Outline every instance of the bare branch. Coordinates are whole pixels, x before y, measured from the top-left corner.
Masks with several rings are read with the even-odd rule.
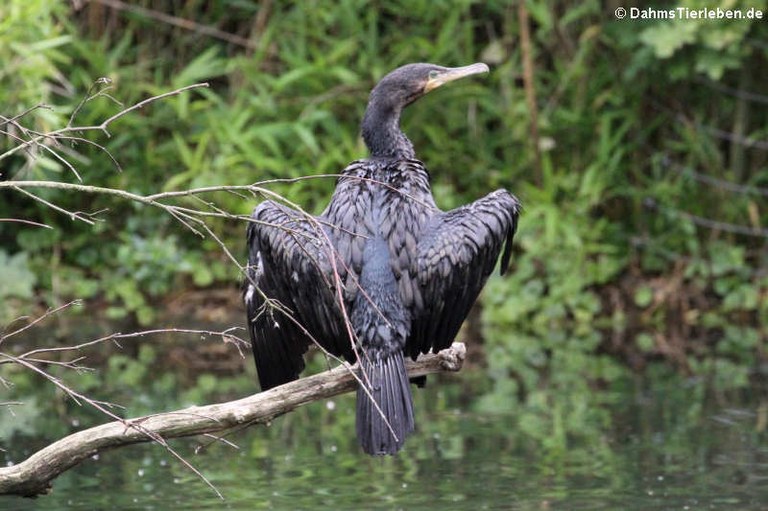
[[[696,79],[696,82],[704,84],[713,89],[741,99],[744,99],[748,101],[757,103],[768,104],[768,95],[761,94],[753,92],[730,87],[710,79],[700,78]]]
[[[145,99],[129,107],[124,109],[108,118],[98,125],[84,126],[68,126],[48,133],[40,134],[10,149],[4,153],[0,154],[0,161],[19,151],[38,144],[47,139],[54,139],[58,138],[62,135],[67,135],[73,133],[79,133],[89,131],[99,131],[109,136],[108,126],[115,121],[132,112],[158,100],[173,96],[195,88],[208,87],[208,83],[198,83],[187,86],[162,94]]]
[[[768,229],[757,227],[752,227],[714,220],[689,213],[685,211],[662,205],[652,198],[645,198],[644,205],[649,208],[660,211],[672,217],[682,218],[690,221],[696,225],[716,231],[720,231],[748,236],[768,238]]]
[[[234,401],[198,407],[133,419],[122,419],[72,434],[44,448],[17,465],[0,468],[0,494],[12,494],[24,496],[36,496],[49,491],[53,480],[60,474],[96,454],[112,448],[156,440],[167,446],[167,439],[216,433],[251,424],[264,424],[302,405],[355,390],[357,385],[350,366],[344,365],[322,373],[279,386],[267,391]],[[410,378],[437,372],[460,370],[465,356],[465,346],[456,342],[452,347],[439,353],[422,356],[415,362],[407,361],[408,374]]]
[[[116,10],[126,10],[135,14],[208,36],[250,49],[255,49],[255,42],[232,33],[226,32],[211,26],[198,23],[192,20],[175,16],[159,11],[147,8],[118,0],[89,0],[107,6]]]
[[[749,185],[744,185],[721,179],[699,172],[691,168],[676,164],[671,164],[673,169],[679,173],[690,177],[699,182],[724,190],[745,195],[753,194],[768,197],[768,188]]]

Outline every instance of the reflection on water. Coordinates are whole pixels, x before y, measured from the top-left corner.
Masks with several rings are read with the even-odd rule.
[[[484,376],[465,374],[448,377],[415,394],[420,429],[397,458],[370,458],[362,455],[354,442],[353,396],[343,396],[330,403],[318,403],[277,420],[268,428],[253,427],[228,437],[239,449],[215,442],[196,454],[192,450],[204,440],[179,440],[174,445],[225,495],[223,502],[199,479],[157,446],[133,446],[109,452],[55,480],[53,494],[32,501],[0,496],[0,509],[361,509],[518,509],[522,510],[575,509],[714,509],[759,510],[768,508],[768,440],[765,430],[766,409],[753,390],[726,396],[710,392],[706,385],[672,376],[663,381],[633,380],[614,390],[594,422],[578,426],[585,431],[569,431],[569,425],[549,421],[539,435],[524,427],[529,409],[510,400],[507,413],[472,413],[473,393],[465,383]],[[38,446],[47,439],[24,436],[17,429],[11,441],[4,440],[0,460],[18,460],[26,456],[30,445]],[[8,422],[15,420],[4,410],[0,414],[0,431],[9,431]],[[547,440],[559,435],[565,440],[559,444]]]

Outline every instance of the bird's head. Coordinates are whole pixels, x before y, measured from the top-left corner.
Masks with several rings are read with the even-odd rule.
[[[413,158],[415,155],[412,144],[399,128],[399,119],[403,108],[429,92],[446,83],[468,76],[489,71],[487,64],[477,63],[465,67],[449,68],[427,63],[417,63],[406,65],[396,69],[382,78],[372,91],[361,127],[362,136],[372,156],[382,156],[406,158]]]
[[[444,67],[428,63],[415,63],[399,67],[382,78],[371,92],[371,101],[380,101],[397,111],[444,84],[465,77],[490,71],[485,63],[477,63],[467,66],[452,68]]]

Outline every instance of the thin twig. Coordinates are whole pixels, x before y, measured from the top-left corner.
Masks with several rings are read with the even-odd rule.
[[[32,357],[44,354],[78,351],[91,346],[108,342],[115,342],[122,340],[161,334],[189,334],[212,337],[219,337],[223,340],[237,344],[244,345],[248,342],[231,332],[241,327],[232,327],[222,331],[216,331],[197,329],[175,328],[176,327],[147,330],[128,333],[114,333],[95,339],[71,346],[56,347],[48,348],[39,348],[29,351],[17,356],[17,359],[28,360]],[[4,340],[11,335],[18,333],[20,330],[8,335],[0,337],[0,341]],[[24,329],[29,328],[32,324],[25,326]],[[5,362],[0,361],[0,366]],[[44,362],[52,362],[48,360]]]
[[[673,169],[679,173],[692,178],[697,181],[701,182],[726,191],[748,195],[759,195],[768,197],[768,188],[761,187],[750,185],[744,185],[717,178],[698,172],[691,168],[674,164]]]
[[[5,118],[4,116],[0,116],[0,120],[2,120],[1,126],[9,123],[18,126],[17,121],[37,109],[42,109],[53,110],[52,106],[40,103],[25,110],[15,116],[11,118]]]
[[[67,216],[72,220],[78,220],[86,223],[90,225],[95,225],[94,221],[84,217],[78,212],[71,212],[48,201],[22,188],[16,187],[11,187],[16,189],[20,192],[37,201],[58,212],[62,213]]]
[[[655,199],[649,198],[645,200],[645,206],[649,208],[658,210],[672,217],[676,217],[686,219],[699,226],[707,228],[712,230],[756,237],[768,238],[768,229],[753,227],[730,223],[714,220],[696,215],[672,207],[660,205]]]
[[[85,104],[93,99],[104,95],[114,100],[112,97],[103,93],[111,87],[112,80],[106,77],[101,77],[95,81],[73,111],[67,123],[66,127],[71,127],[72,124],[75,118]],[[106,87],[97,91],[96,94],[92,94],[93,89],[105,84]],[[122,103],[116,102],[122,107]]]
[[[5,334],[0,334],[0,344],[9,338],[25,331],[54,315],[72,306],[78,306],[83,303],[79,300],[74,300],[49,310],[38,317],[31,320],[24,326]],[[11,325],[16,322],[27,318],[19,318],[8,324]]]
[[[52,229],[52,227],[46,224],[41,223],[23,219],[9,218],[0,218],[0,222],[4,222],[21,223],[34,226]]]

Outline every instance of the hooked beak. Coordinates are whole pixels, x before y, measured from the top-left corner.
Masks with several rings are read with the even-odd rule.
[[[472,75],[489,72],[489,67],[483,63],[476,63],[471,65],[455,68],[448,68],[443,71],[438,71],[436,75],[429,78],[425,86],[424,92],[427,93],[436,88],[437,88],[446,83]]]

